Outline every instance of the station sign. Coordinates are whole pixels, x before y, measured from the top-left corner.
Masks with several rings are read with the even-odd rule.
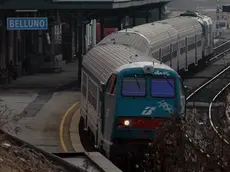
[[[18,17],[16,18],[7,18],[7,30],[48,30],[48,18],[46,17],[41,17],[37,18],[33,17]]]

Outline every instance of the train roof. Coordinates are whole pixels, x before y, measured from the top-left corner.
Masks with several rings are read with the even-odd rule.
[[[178,37],[183,37],[181,36],[188,35],[193,36],[193,35],[198,32],[202,33],[202,27],[200,23],[197,19],[196,17],[186,16],[179,16],[177,17],[168,19],[151,23],[149,23],[141,25],[131,28],[119,31],[120,32],[114,33],[113,33],[103,39],[99,44],[117,42],[115,43],[127,45],[132,45],[132,47],[136,48],[142,52],[148,52],[152,48],[160,48],[165,44],[169,42],[176,42],[178,41]]]
[[[166,65],[151,57],[145,55],[139,51],[129,47],[123,45],[111,44],[101,44],[103,45],[98,45],[96,46],[87,53],[83,58],[83,67],[90,71],[101,83],[105,84],[111,75],[111,74],[119,72],[124,69],[129,68],[140,67],[144,67],[144,65],[149,65],[154,63],[154,67],[156,68],[160,68],[170,70],[175,72],[173,69]]]

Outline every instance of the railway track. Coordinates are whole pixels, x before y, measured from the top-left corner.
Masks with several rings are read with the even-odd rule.
[[[186,100],[194,106],[187,108],[187,113],[191,114],[186,116],[185,123],[185,136],[193,149],[195,149],[195,152],[202,156],[209,164],[215,164],[215,168],[224,171],[229,171],[230,165],[229,158],[230,160],[230,147],[229,142],[226,138],[226,132],[223,132],[227,129],[221,129],[223,124],[220,124],[219,121],[226,120],[224,113],[225,106],[225,102],[221,101],[224,99],[218,99],[220,95],[224,95],[223,92],[229,88],[230,78],[230,66],[227,66],[226,68],[197,88],[191,91],[189,95]],[[216,56],[209,61],[212,63],[216,61],[225,55],[230,51],[230,42],[228,41],[219,46],[215,50]]]
[[[229,135],[229,125],[228,127],[230,120],[228,114],[229,109],[226,109],[230,107],[226,107],[226,103],[222,106],[219,108],[217,108],[213,107],[213,104],[217,102],[223,101],[223,100],[227,102],[227,94],[229,97],[229,93],[230,83],[229,83],[219,91],[212,100],[209,106],[209,117],[210,123],[213,129],[219,137],[219,138],[223,140],[223,142],[230,146],[230,140],[228,139]]]

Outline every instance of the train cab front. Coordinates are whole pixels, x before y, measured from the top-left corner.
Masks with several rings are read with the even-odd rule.
[[[147,148],[148,143],[152,142],[154,137],[156,136],[156,132],[164,127],[164,123],[170,118],[172,114],[175,114],[179,111],[184,111],[182,106],[184,100],[181,99],[182,85],[180,79],[174,71],[162,69],[154,69],[154,71],[147,72],[141,68],[131,69],[123,70],[117,77],[116,97],[115,116],[115,120],[113,124],[112,140],[113,144],[113,149],[117,153],[139,151]]]

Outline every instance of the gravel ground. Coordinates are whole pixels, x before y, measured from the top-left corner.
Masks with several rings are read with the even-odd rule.
[[[66,171],[60,167],[54,165],[41,154],[32,149],[23,146],[19,146],[15,143],[14,142],[7,139],[5,135],[1,134],[0,137],[0,172],[62,172]]]

